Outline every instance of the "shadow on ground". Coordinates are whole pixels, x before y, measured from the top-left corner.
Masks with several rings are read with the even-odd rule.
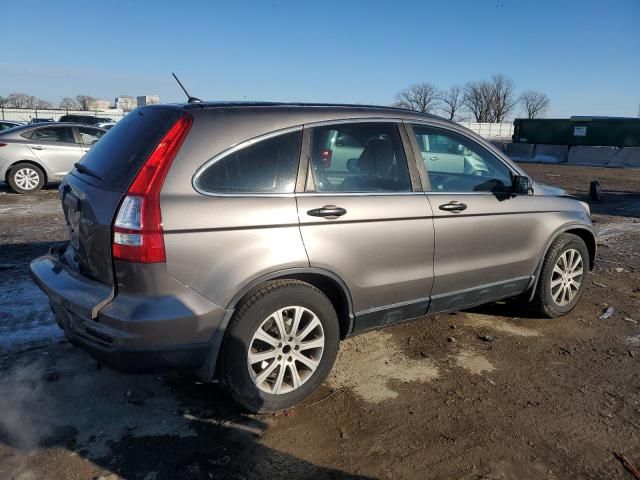
[[[0,355],[0,367],[3,374],[0,381],[0,478],[18,478],[22,475],[31,475],[35,478],[64,478],[69,471],[86,474],[89,479],[112,473],[127,479],[199,479],[246,478],[360,479],[364,477],[318,466],[304,460],[266,447],[260,443],[261,434],[280,418],[272,415],[250,415],[243,412],[218,384],[202,384],[188,375],[176,373],[169,377],[124,375],[104,368],[98,369],[89,356],[63,341],[47,347]],[[37,455],[47,455],[44,465],[37,461]],[[51,456],[51,449],[62,452]]]

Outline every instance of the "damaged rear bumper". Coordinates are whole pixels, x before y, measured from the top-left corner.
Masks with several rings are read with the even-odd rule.
[[[70,341],[86,351],[99,362],[118,371],[140,373],[165,370],[175,368],[199,368],[209,358],[215,358],[218,352],[211,352],[213,336],[222,334],[220,327],[227,311],[176,280],[170,290],[154,296],[115,294],[113,286],[93,280],[66,266],[54,252],[30,262],[31,275],[35,282],[47,295],[56,320]]]

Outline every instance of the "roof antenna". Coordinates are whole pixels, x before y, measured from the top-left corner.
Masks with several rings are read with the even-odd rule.
[[[190,96],[186,89],[185,88],[173,71],[172,74],[174,78],[177,82],[188,98],[188,103],[199,103],[203,102],[199,98]]]

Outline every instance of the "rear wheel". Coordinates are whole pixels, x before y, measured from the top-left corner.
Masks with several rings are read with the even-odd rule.
[[[8,182],[11,189],[17,193],[24,194],[34,193],[43,188],[45,178],[44,173],[40,167],[29,163],[18,163],[9,169]]]
[[[337,353],[339,341],[339,328],[337,316],[331,302],[321,291],[306,283],[292,280],[270,282],[249,294],[238,308],[227,330],[221,354],[221,370],[223,383],[239,403],[252,412],[272,412],[292,407],[310,395],[324,380],[332,368]]]
[[[589,255],[585,242],[578,236],[571,234],[561,234],[554,240],[547,253],[541,271],[539,280],[534,298],[533,305],[539,313],[552,318],[567,314],[576,306],[584,291],[586,274],[588,273]]]

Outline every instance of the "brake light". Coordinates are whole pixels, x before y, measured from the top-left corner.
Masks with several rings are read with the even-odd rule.
[[[188,115],[182,115],[165,135],[151,154],[137,175],[122,201],[118,210],[113,227],[113,237],[112,252],[115,259],[132,262],[145,263],[160,263],[166,261],[159,197],[161,189],[170,166],[192,125],[192,118]]]
[[[331,166],[332,152],[330,149],[323,149],[321,152],[321,166],[324,168],[328,168]]]
[[[3,147],[7,145],[6,143],[0,143],[0,147]]]

